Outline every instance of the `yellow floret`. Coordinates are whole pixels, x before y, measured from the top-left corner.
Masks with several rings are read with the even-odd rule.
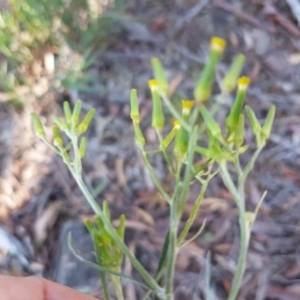
[[[175,129],[179,129],[180,127],[180,122],[178,120],[174,120],[174,123],[173,124]]]
[[[238,80],[238,89],[241,90],[246,90],[248,87],[250,83],[250,78],[245,76],[241,77]]]
[[[219,52],[223,52],[223,51],[226,46],[226,41],[223,39],[219,37],[213,37],[211,40],[211,46],[212,50],[218,51]]]
[[[190,112],[192,107],[193,107],[194,102],[190,100],[182,100],[182,114],[185,115],[189,115]]]
[[[148,81],[149,88],[152,90],[156,90],[158,87],[158,83],[156,79],[152,79]]]

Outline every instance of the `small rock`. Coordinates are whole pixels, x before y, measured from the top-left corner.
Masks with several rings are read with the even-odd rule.
[[[59,249],[58,249],[52,274],[51,279],[59,283],[80,291],[92,294],[99,290],[100,284],[99,274],[97,270],[85,264],[77,259],[70,250],[68,244],[68,234],[71,233],[72,237],[73,246],[77,253],[89,261],[95,262],[94,256],[92,252],[93,248],[92,241],[89,234],[84,225],[78,221],[67,221],[64,225],[61,231],[59,239]]]

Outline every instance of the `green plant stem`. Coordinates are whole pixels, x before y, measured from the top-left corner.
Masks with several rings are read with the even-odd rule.
[[[238,207],[239,215],[240,239],[240,249],[237,268],[234,277],[228,300],[235,300],[241,285],[243,277],[245,270],[249,241],[249,236],[247,233],[247,224],[245,216],[245,207],[244,184],[244,180],[240,174],[238,181],[238,190],[235,186],[227,169],[227,165],[225,162],[220,164],[221,175],[225,184],[229,191],[233,196],[235,200]]]
[[[110,277],[110,278],[113,284],[117,298],[117,300],[124,300],[124,298],[122,288],[121,282],[119,277],[113,275],[111,276]],[[117,270],[118,272],[121,270]]]
[[[176,109],[171,102],[167,97],[165,94],[160,94],[160,95],[163,100],[163,101],[168,109],[175,118],[179,121],[181,126],[189,132],[191,132],[192,128],[190,124],[187,123],[177,111]]]
[[[179,236],[177,244],[178,244],[178,247],[180,247],[187,235],[192,225],[193,224],[199,210],[199,208],[201,204],[206,190],[211,178],[208,177],[204,184],[202,185],[200,193],[195,202],[189,217],[182,231]]]
[[[96,202],[91,194],[88,190],[81,177],[73,173],[73,175],[79,187],[94,211],[94,212],[102,218],[104,224],[115,241],[118,246],[122,251],[128,258],[132,264],[141,275],[144,279],[149,288],[150,288],[160,295],[164,293],[163,289],[160,287],[152,277],[144,268],[134,256],[126,245],[119,236],[116,231],[112,224],[105,218],[102,211]],[[164,296],[159,298],[164,299]]]
[[[254,153],[250,160],[246,166],[242,175],[243,179],[244,181],[251,170],[252,170],[257,159],[259,155],[262,150],[263,147],[259,147]]]
[[[250,235],[248,234],[247,233],[247,224],[245,216],[245,209],[244,198],[239,198],[243,201],[240,201],[239,212],[239,216],[240,238],[240,250],[237,268],[232,284],[232,287],[229,295],[228,300],[235,300],[241,285],[245,270],[247,257],[248,248]]]
[[[159,140],[160,146],[160,148],[163,154],[164,158],[165,159],[170,172],[173,174],[175,174],[175,170],[170,158],[167,152],[165,146],[164,148],[163,139],[161,133],[159,130],[156,130],[157,135]]]
[[[172,203],[170,207],[170,218],[169,239],[169,243],[167,260],[165,281],[166,295],[168,300],[173,300],[174,298],[173,292],[174,278],[175,268],[175,264],[177,253],[177,234],[178,228],[177,211],[175,203],[176,199],[174,198]]]
[[[131,263],[141,275],[145,281],[148,287],[153,290],[158,294],[160,299],[165,300],[164,291],[151,276],[140,263],[131,252],[130,250],[119,236],[112,224],[105,217],[101,209],[87,188],[83,181],[81,174],[81,162],[78,149],[77,138],[72,137],[71,139],[73,146],[74,153],[75,159],[74,157],[75,164],[67,164],[70,170],[80,189],[95,213],[97,215],[101,217],[105,226],[116,243],[123,253],[127,256]]]
[[[77,174],[81,174],[82,169],[82,165],[80,156],[78,146],[78,138],[77,136],[73,136],[71,139],[71,140],[73,147],[74,154],[75,158],[74,159],[74,163],[75,173]]]
[[[166,295],[168,300],[173,300],[174,298],[173,292],[174,284],[175,265],[177,253],[177,236],[179,219],[178,214],[178,210],[177,205],[182,187],[180,183],[180,175],[182,164],[178,162],[177,164],[177,169],[175,175],[175,187],[172,199],[170,203],[170,222],[168,234],[168,245],[166,261],[165,283]]]
[[[159,181],[150,163],[146,152],[142,149],[141,149],[144,160],[146,164],[147,168],[154,183],[157,188],[165,200],[166,200],[169,204],[171,200],[169,196],[165,191]]]
[[[190,137],[187,154],[187,160],[185,173],[182,185],[183,186],[178,201],[178,215],[180,219],[182,215],[186,203],[188,194],[191,181],[193,178],[193,172],[192,174],[193,165],[194,151],[197,138],[197,135],[198,129],[195,125],[194,129],[191,134]]]

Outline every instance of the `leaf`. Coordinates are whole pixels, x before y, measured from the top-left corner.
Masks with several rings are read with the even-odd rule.
[[[145,288],[150,289],[152,290],[153,289],[144,284],[136,280],[132,277],[116,271],[110,270],[104,267],[102,267],[94,263],[87,260],[78,254],[74,248],[72,242],[72,236],[71,232],[69,232],[68,237],[68,245],[70,249],[74,256],[82,262],[102,272],[105,272],[111,275],[113,275],[126,279],[130,280],[136,284],[137,284]]]

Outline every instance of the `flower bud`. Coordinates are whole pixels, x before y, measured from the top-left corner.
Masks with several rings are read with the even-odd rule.
[[[187,120],[190,114],[192,108],[194,104],[194,101],[188,100],[182,100],[182,115],[185,120]]]
[[[206,106],[202,105],[200,107],[200,112],[203,119],[209,131],[214,138],[221,140],[223,139],[222,134],[221,128],[219,126],[205,107]]]
[[[55,124],[52,128],[53,136],[53,143],[56,147],[61,149],[62,147],[63,149],[63,139],[61,135],[59,127],[56,125]]]
[[[31,116],[34,129],[35,133],[38,138],[45,138],[45,131],[40,119],[39,118],[35,113],[32,113]]]
[[[81,159],[83,159],[85,155],[87,142],[86,137],[82,137],[80,142],[79,153]]]
[[[78,129],[79,134],[85,133],[88,128],[94,116],[96,111],[95,108],[91,108],[88,112],[79,126]]]
[[[168,135],[164,138],[162,144],[163,144],[162,146],[166,149],[172,141],[176,135],[176,134],[178,131],[180,127],[180,122],[177,120],[175,120],[174,123],[174,125],[172,129]]]
[[[276,109],[275,105],[272,105],[270,108],[265,121],[264,125],[262,127],[261,135],[263,140],[266,141],[269,137],[271,132],[274,119],[276,111]]]
[[[208,100],[211,95],[211,94],[216,67],[223,52],[226,45],[226,41],[218,37],[213,37],[211,41],[211,45],[210,54],[207,62],[202,73],[199,81],[196,86],[194,90],[194,93],[195,99],[202,102]]]
[[[64,131],[68,130],[68,125],[62,120],[56,116],[52,115],[54,116],[51,116],[52,120],[60,129],[60,130]]]
[[[138,102],[137,93],[136,89],[132,89],[131,92],[130,97],[131,109],[130,116],[133,122],[137,124],[139,124],[140,121],[139,110]]]
[[[151,91],[152,99],[152,106],[153,104],[152,111],[152,125],[155,129],[159,130],[163,128],[164,124],[164,117],[161,100],[158,91],[158,84],[157,80],[153,79],[151,80],[149,80],[149,86]]]
[[[244,115],[240,113],[238,125],[237,129],[234,134],[234,143],[237,148],[241,147],[244,141]]]
[[[245,109],[250,123],[251,128],[254,134],[257,136],[261,134],[261,126],[257,119],[255,114],[251,107],[247,105],[246,105]]]
[[[240,113],[241,113],[246,95],[246,93],[248,86],[250,82],[250,78],[245,76],[238,79],[238,89],[236,97],[228,117],[226,120],[226,124],[227,126],[228,132],[231,132],[235,130],[235,129],[238,125]]]
[[[230,68],[222,82],[222,89],[227,92],[231,92],[235,87],[237,82],[238,77],[239,77],[244,65],[245,61],[245,56],[242,54],[238,54],[235,58],[230,67]]]
[[[74,128],[77,124],[78,124],[81,110],[82,104],[83,103],[79,100],[77,100],[72,114],[71,121],[71,122]]]
[[[64,112],[66,123],[69,125],[71,122],[72,113],[71,110],[70,105],[68,101],[64,101],[63,108],[64,108]]]
[[[189,139],[189,134],[186,129],[182,126],[181,125],[179,129],[177,132],[175,137],[174,152],[175,156],[180,160],[183,161],[186,155],[188,147]]]
[[[155,57],[151,59],[152,69],[153,69],[154,77],[157,81],[158,86],[159,90],[165,94],[169,93],[168,92],[168,84],[163,67],[160,60],[157,58]]]
[[[143,147],[145,144],[145,139],[141,130],[141,129],[139,125],[135,123],[133,123],[134,130],[135,136],[135,141],[137,146],[139,147]]]

